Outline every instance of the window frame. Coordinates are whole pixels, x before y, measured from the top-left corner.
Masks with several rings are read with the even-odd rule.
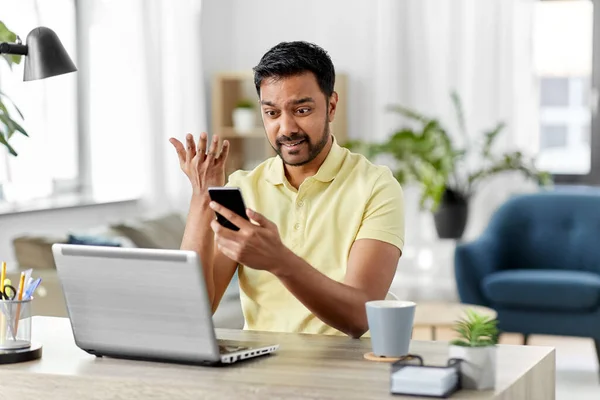
[[[592,52],[592,72],[590,94],[591,114],[590,131],[590,158],[591,156],[590,172],[586,174],[552,174],[553,178],[555,184],[564,185],[600,185],[600,117],[599,113],[600,75],[600,0],[591,0],[593,7],[593,25]],[[553,1],[551,0],[539,0],[542,1]]]
[[[84,45],[89,41],[89,31],[82,28],[89,25],[89,13],[86,12],[86,7],[81,6],[82,0],[73,0],[75,9],[75,23],[77,61],[78,63],[77,92],[76,96],[78,105],[76,114],[78,119],[77,124],[78,131],[77,135],[78,141],[78,159],[77,163],[78,167],[78,179],[76,192],[82,194],[91,194],[91,154],[88,124],[89,118],[89,93],[90,81],[88,73],[89,69],[89,55],[88,46]]]

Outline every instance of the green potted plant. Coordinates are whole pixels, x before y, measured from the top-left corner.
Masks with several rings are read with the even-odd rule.
[[[457,321],[453,329],[458,335],[458,338],[450,342],[449,357],[463,360],[461,364],[461,380],[463,388],[481,390],[493,389],[495,385],[496,367],[496,346],[498,341],[499,333],[497,326],[498,321],[494,318],[479,314],[475,311],[468,309],[465,317]]]
[[[28,136],[27,132],[23,128],[15,119],[15,112],[22,121],[23,115],[13,102],[9,99],[7,95],[2,92],[0,87],[0,142],[8,151],[12,156],[17,156],[17,152],[8,142],[16,132]],[[0,21],[0,43],[5,42],[16,42],[17,36],[14,32],[10,31],[2,21]],[[12,70],[13,65],[21,63],[21,55],[0,54],[0,58],[4,59]]]
[[[542,185],[551,184],[551,174],[537,170],[533,159],[529,159],[520,151],[505,152],[497,154],[493,151],[495,141],[505,127],[501,121],[489,130],[484,132],[478,140],[473,140],[468,136],[460,98],[456,92],[452,92],[451,97],[458,120],[458,125],[464,144],[460,145],[454,142],[447,129],[436,119],[399,105],[389,106],[389,110],[400,114],[415,124],[403,127],[383,143],[366,143],[362,141],[348,141],[346,147],[363,153],[369,158],[383,154],[392,155],[396,163],[393,170],[395,178],[402,184],[416,182],[421,186],[420,209],[433,211],[436,229],[440,238],[461,239],[467,222],[469,201],[480,185],[488,178],[507,171],[518,171]]]
[[[18,108],[1,89],[1,81],[0,83],[0,144],[13,156],[17,156],[17,151],[8,143],[15,133],[19,133],[25,136],[29,136],[25,130],[15,118],[15,113],[22,121],[23,115]],[[0,20],[0,43],[7,42],[17,42],[17,35],[6,27],[6,25]],[[21,63],[21,55],[0,54],[0,58],[4,60],[12,70],[13,65]],[[0,183],[0,201],[4,199],[6,186]],[[5,163],[4,168],[7,173],[10,181],[10,170],[8,161],[5,157]]]
[[[250,100],[246,99],[242,99],[237,102],[232,116],[234,128],[237,133],[245,134],[251,132],[256,126],[256,121],[255,104]]]

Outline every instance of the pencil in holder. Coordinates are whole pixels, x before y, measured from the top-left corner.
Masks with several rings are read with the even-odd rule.
[[[31,346],[31,299],[25,300],[0,300],[0,350],[14,350],[27,348]]]

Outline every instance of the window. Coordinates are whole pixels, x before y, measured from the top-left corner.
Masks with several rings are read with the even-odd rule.
[[[541,125],[540,148],[543,150],[553,148],[563,148],[567,146],[568,127],[565,125]]]
[[[547,170],[554,174],[558,181],[584,181],[580,178],[592,176],[593,152],[591,134],[594,126],[592,122],[593,114],[592,102],[596,101],[592,87],[593,64],[592,59],[594,36],[594,12],[592,0],[561,0],[545,1],[537,1],[534,13],[534,59],[539,90],[539,150],[537,162],[539,168]]]
[[[539,80],[540,82],[540,104],[542,108],[559,107],[566,107],[569,102],[569,78],[565,78],[547,77],[541,76]]]
[[[0,60],[0,89],[9,96],[24,114],[23,126],[30,136],[14,135],[10,142],[19,154],[17,157],[9,156],[4,146],[0,146],[0,202],[12,202],[19,203],[76,190],[79,184],[77,110],[77,73],[63,75],[37,81],[23,82],[23,68],[24,60],[11,71],[4,61]],[[74,0],[0,0],[0,19],[25,42],[27,34],[35,27],[46,26],[55,31],[72,59],[77,65],[76,44],[76,17]]]

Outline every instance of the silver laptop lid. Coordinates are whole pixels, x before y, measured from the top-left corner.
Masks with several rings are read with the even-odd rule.
[[[216,361],[220,359],[212,319],[212,315],[203,275],[197,253],[189,251],[118,248],[76,245],[54,244],[53,249],[58,275],[62,285],[76,343],[80,348],[102,354],[116,354],[124,356],[170,359],[176,361]]]

